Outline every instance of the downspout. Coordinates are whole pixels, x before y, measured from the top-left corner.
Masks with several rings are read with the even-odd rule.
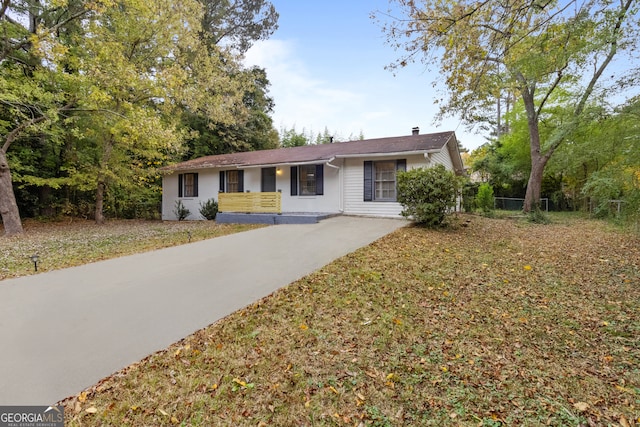
[[[335,160],[335,156],[325,163],[326,165],[330,167],[338,170],[339,178],[339,209],[340,213],[344,213],[343,182],[343,174],[340,166],[337,166],[330,163],[331,161]]]

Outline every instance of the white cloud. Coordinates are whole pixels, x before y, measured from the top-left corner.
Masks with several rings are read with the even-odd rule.
[[[377,59],[364,57],[349,66],[331,64],[327,58],[317,58],[311,48],[300,48],[295,41],[276,39],[257,42],[246,54],[245,61],[246,66],[256,65],[266,69],[268,78],[271,83],[270,94],[276,102],[273,117],[276,128],[290,128],[295,126],[297,130],[318,133],[326,128],[339,138],[357,137],[362,131],[366,138],[371,138],[409,134],[413,126],[419,126],[422,132],[433,132],[457,129],[458,121],[446,120],[442,126],[433,126],[432,121],[438,109],[433,102],[433,90],[423,76],[413,76],[409,72],[395,77],[377,65]],[[461,127],[457,131],[459,139],[463,140],[467,146],[478,146],[474,141],[478,136],[470,138]]]
[[[265,40],[257,43],[247,52],[245,61],[246,65],[257,65],[266,68],[268,78],[271,83],[270,93],[275,102],[274,123],[289,128],[295,125],[298,130],[304,128],[318,132],[323,130],[325,126],[333,130],[337,116],[349,117],[363,100],[362,95],[349,89],[342,88],[323,79],[313,74],[306,64],[296,57],[296,46],[294,42],[279,40]]]

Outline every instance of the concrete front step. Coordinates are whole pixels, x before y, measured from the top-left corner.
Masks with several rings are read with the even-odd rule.
[[[216,219],[216,223],[262,224],[310,224],[317,223],[324,219],[340,215],[339,213],[284,213],[280,214],[264,213],[247,213],[225,212],[218,212]]]

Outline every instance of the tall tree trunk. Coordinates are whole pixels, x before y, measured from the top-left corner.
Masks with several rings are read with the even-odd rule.
[[[104,198],[106,187],[107,176],[106,172],[108,167],[113,147],[113,143],[112,136],[111,135],[104,141],[103,155],[100,164],[100,170],[98,173],[95,210],[95,222],[98,224],[104,224],[105,220],[103,211],[104,205]]]
[[[527,186],[523,208],[524,212],[529,212],[533,209],[539,206],[543,175],[547,159],[542,155],[539,129],[538,116],[534,101],[534,96],[535,86],[531,89],[524,84],[521,91],[527,117],[530,143],[531,171]]]
[[[104,194],[106,185],[102,179],[98,182],[96,194],[95,215],[95,222],[98,224],[104,224],[105,220],[103,211],[104,201]]]
[[[20,234],[24,232],[21,221],[19,212],[14,193],[9,165],[4,151],[0,149],[0,213],[3,223],[5,232],[5,236]]]
[[[532,155],[531,171],[526,190],[523,212],[530,212],[534,209],[540,209],[541,190],[544,171],[548,158],[545,156],[538,155],[536,160]]]

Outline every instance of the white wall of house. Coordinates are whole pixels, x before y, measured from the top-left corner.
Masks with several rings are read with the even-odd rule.
[[[364,161],[370,160],[375,161],[406,159],[407,166],[407,170],[423,167],[428,167],[440,163],[444,164],[448,170],[453,170],[453,165],[446,149],[430,155],[430,161],[426,160],[424,155],[395,156],[391,157],[354,158],[346,159],[344,170],[344,213],[352,215],[374,216],[398,218],[401,217],[402,206],[398,202],[380,201],[364,201]]]
[[[341,212],[341,198],[340,173],[339,169],[325,165],[323,174],[324,176],[324,188],[323,195],[305,196],[301,195],[291,196],[291,167],[287,166],[281,167],[281,174],[276,173],[276,188],[282,192],[282,212],[289,212],[335,213]],[[333,164],[339,163],[334,161]]]
[[[440,152],[430,154],[428,161],[423,154],[415,155],[376,156],[359,158],[337,159],[330,163],[340,169],[324,164],[324,194],[311,196],[291,195],[291,166],[278,166],[276,173],[276,190],[282,192],[282,212],[345,213],[355,215],[389,217],[399,218],[402,207],[398,202],[382,201],[364,201],[364,161],[376,161],[406,159],[407,169],[411,169],[442,164],[449,170],[453,170],[453,163],[446,145]],[[174,212],[176,200],[180,200],[191,213],[187,220],[199,220],[204,218],[199,214],[200,204],[212,198],[218,199],[220,169],[206,169],[191,171],[198,173],[198,197],[178,197],[178,171],[163,177],[162,220],[177,220]],[[244,191],[261,192],[261,167],[244,169]]]
[[[198,173],[198,197],[178,197],[178,176],[180,172],[175,172],[169,175],[164,175],[162,187],[163,188],[162,197],[162,220],[176,220],[177,218],[174,212],[176,203],[179,199],[190,212],[190,216],[185,219],[190,220],[201,220],[205,219],[199,213],[201,203],[213,198],[217,201],[217,197],[219,186],[219,178],[218,171],[206,170],[195,170],[190,172]]]
[[[340,173],[339,169],[324,165],[324,194],[311,196],[291,195],[291,166],[278,167],[276,173],[276,190],[282,192],[282,212],[290,212],[339,213],[341,208],[341,199],[342,195],[340,183]],[[200,220],[204,219],[199,213],[200,203],[213,198],[217,201],[220,186],[219,179],[219,170],[234,170],[232,169],[206,169],[202,170],[187,171],[191,173],[198,173],[198,197],[178,197],[178,172],[163,176],[162,220],[176,220],[177,218],[174,212],[176,203],[179,199],[192,214],[186,220]],[[261,168],[244,168],[244,192],[261,192]]]
[[[453,163],[446,145],[443,149],[436,153],[432,153],[430,156],[431,160],[431,165],[439,164],[443,164],[447,170],[453,171],[454,169]]]

